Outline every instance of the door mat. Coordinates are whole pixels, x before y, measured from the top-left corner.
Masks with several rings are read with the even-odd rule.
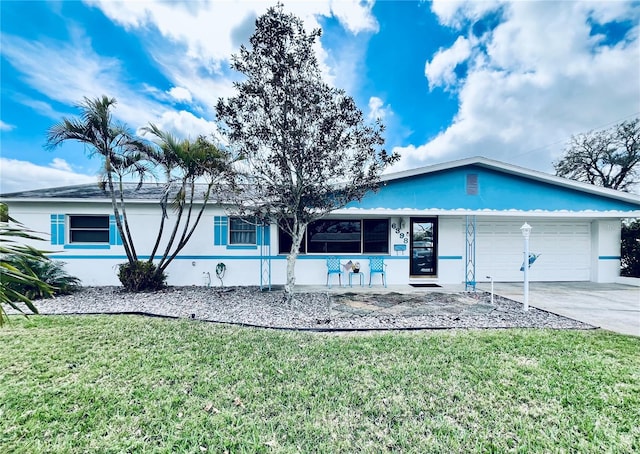
[[[418,288],[427,288],[425,287],[437,288],[441,287],[440,285],[432,283],[424,283],[420,284],[409,284],[410,286]]]

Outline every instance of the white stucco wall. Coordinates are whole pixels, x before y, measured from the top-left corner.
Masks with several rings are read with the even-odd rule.
[[[438,282],[442,284],[459,284],[465,282],[466,235],[465,228],[465,217],[439,217],[438,262]]]
[[[10,215],[35,231],[43,232],[46,242],[32,242],[35,247],[57,252],[53,256],[66,262],[67,271],[81,279],[84,285],[120,285],[117,276],[117,265],[126,261],[123,246],[111,246],[107,249],[65,249],[63,245],[51,245],[48,239],[51,226],[50,214],[74,215],[112,214],[111,203],[29,203],[11,202]],[[223,262],[228,267],[223,281],[226,286],[260,284],[260,251],[257,247],[252,249],[238,249],[214,245],[213,217],[226,214],[221,207],[210,206],[206,210],[198,227],[187,246],[167,269],[169,285],[204,285],[203,274],[207,273],[213,286],[221,285],[215,274],[216,263]],[[438,252],[437,277],[411,281],[433,282],[441,284],[459,284],[465,281],[466,238],[465,233],[465,215],[441,215],[438,219]],[[591,224],[590,243],[586,245],[591,256],[590,279],[596,282],[615,282],[619,274],[620,236],[620,221],[616,219],[592,220],[566,218],[563,223],[580,225]],[[385,256],[388,285],[409,284],[409,245],[405,241],[409,235],[409,217],[387,216],[390,220],[389,254]],[[131,203],[127,207],[135,243],[141,258],[146,258],[152,249],[160,219],[159,208],[155,205]],[[324,285],[326,281],[326,255],[305,254],[299,257],[296,268],[297,285]],[[540,262],[535,264],[531,271],[532,280],[545,280],[544,267],[556,248],[559,238],[545,237],[534,222],[545,223],[544,218],[533,221],[532,252],[544,252]],[[493,214],[491,222],[498,221],[511,225],[510,237],[513,244],[508,268],[513,280],[521,277],[517,269],[521,260],[521,235],[518,229],[523,217],[510,215],[502,218]],[[271,284],[284,285],[286,273],[285,255],[278,255],[277,227],[273,224],[270,228],[271,248]],[[485,251],[477,244],[477,264],[476,281],[483,281],[498,259],[492,250]],[[359,261],[365,277],[365,286],[369,281],[368,255],[345,254],[340,256],[343,261]],[[169,235],[175,216],[170,210],[165,229],[165,240]],[[395,251],[394,245],[407,244],[406,250]],[[374,283],[380,286],[380,277],[376,276]],[[570,274],[564,274],[563,279],[570,280]],[[478,224],[484,219],[478,215]],[[343,285],[348,280],[345,273]],[[500,275],[493,277],[500,282]]]
[[[620,275],[621,233],[621,224],[620,220],[616,220],[605,219],[591,221],[591,248],[592,252],[591,263],[591,281],[603,283],[612,283],[617,281]]]

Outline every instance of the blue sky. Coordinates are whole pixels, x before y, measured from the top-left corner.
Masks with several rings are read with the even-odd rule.
[[[324,32],[316,50],[326,81],[350,93],[368,118],[381,117],[386,125],[386,148],[399,151],[403,159],[392,170],[403,170],[478,155],[548,172],[572,135],[606,127],[640,116],[640,3],[620,1],[403,1],[284,1],[285,9],[303,18],[308,28],[321,27]],[[46,130],[63,117],[77,114],[74,104],[83,98],[106,94],[119,100],[114,115],[134,131],[152,122],[179,135],[193,137],[215,131],[214,105],[218,98],[233,95],[232,81],[238,76],[229,69],[229,58],[252,33],[255,18],[276,2],[254,1],[163,2],[138,0],[128,1],[0,1],[0,192],[94,182],[100,163],[78,144],[67,144],[51,152],[44,148]]]

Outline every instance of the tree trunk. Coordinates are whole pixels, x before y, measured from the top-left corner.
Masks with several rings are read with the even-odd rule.
[[[116,226],[122,240],[124,249],[128,259],[129,264],[133,265],[137,259],[132,253],[130,246],[125,235],[122,223],[120,219],[120,214],[118,208],[118,203],[116,198],[114,185],[112,177],[110,165],[110,161],[106,161],[107,181],[111,197],[112,202],[112,206],[115,218]]]
[[[123,177],[119,176],[118,185],[119,183],[120,199],[121,208],[123,219],[123,224],[124,232],[126,235],[126,241],[129,246],[130,251],[133,258],[136,262],[138,259],[138,257],[130,230],[126,211],[126,207],[124,197],[124,190],[122,178]],[[122,239],[123,238],[121,234]],[[124,245],[124,239],[123,242]]]
[[[293,297],[295,285],[295,268],[296,262],[304,232],[306,228],[306,224],[302,224],[295,222],[292,228],[292,244],[290,252],[287,257],[287,280],[284,289],[288,301]]]
[[[287,259],[287,279],[286,283],[284,287],[285,293],[289,300],[293,297],[295,284],[295,266],[298,253],[293,251],[293,245],[292,247],[292,251],[288,254]]]

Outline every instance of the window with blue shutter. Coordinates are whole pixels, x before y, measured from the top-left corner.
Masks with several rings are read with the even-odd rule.
[[[102,215],[78,215],[50,214],[51,226],[51,245],[63,245],[65,249],[109,249],[111,245],[122,245],[122,241],[116,227],[114,216]]]

